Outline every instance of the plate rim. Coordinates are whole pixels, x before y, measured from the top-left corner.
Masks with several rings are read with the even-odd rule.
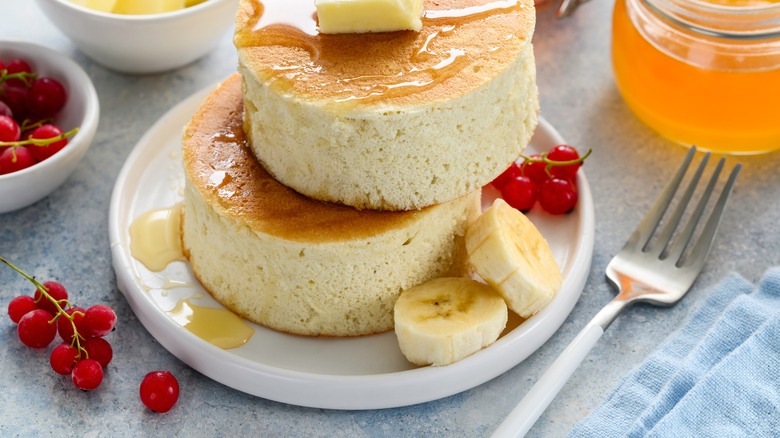
[[[320,374],[277,367],[232,354],[199,338],[170,319],[152,317],[161,311],[148,292],[134,293],[133,289],[139,287],[133,279],[131,261],[122,243],[127,230],[120,230],[120,224],[133,203],[122,198],[131,173],[141,157],[149,153],[150,141],[172,125],[180,132],[182,126],[177,122],[187,113],[191,114],[216,86],[212,85],[193,94],[167,111],[138,141],[124,163],[112,190],[109,215],[109,230],[112,259],[119,289],[128,301],[135,315],[150,334],[167,350],[185,363],[205,376],[241,392],[276,401],[305,407],[347,410],[381,409],[407,406],[431,401],[457,394],[487,382],[511,369],[532,354],[555,334],[576,305],[586,283],[592,261],[595,223],[592,195],[584,171],[578,172],[577,181],[579,198],[577,236],[571,268],[560,289],[575,290],[566,300],[554,300],[548,306],[487,348],[456,363],[443,367],[423,367],[389,373],[356,375]],[[540,116],[535,136],[541,133],[557,145],[566,142],[550,123]],[[554,326],[549,335],[527,339],[525,334],[542,324]],[[517,348],[517,344],[523,342],[531,347]],[[222,358],[226,353],[232,357],[226,361]]]

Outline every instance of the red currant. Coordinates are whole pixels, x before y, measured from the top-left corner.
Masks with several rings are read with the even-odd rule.
[[[153,411],[160,413],[168,412],[175,404],[179,395],[179,387],[176,378],[168,371],[155,371],[147,374],[141,383],[140,388],[140,397],[142,402],[145,406]]]
[[[5,147],[0,154],[0,175],[19,171],[32,166],[37,163],[28,148],[24,146],[16,146],[14,147]]]
[[[537,188],[535,183],[528,177],[523,175],[519,175],[510,180],[506,183],[501,191],[501,196],[508,204],[516,209],[524,212],[530,210],[536,202],[537,196]]]
[[[25,73],[32,73],[32,69],[28,62],[22,59],[17,58],[10,60],[6,63],[6,69],[8,74]],[[26,83],[22,80],[17,78],[7,79],[7,83],[10,85],[20,87],[25,87]]]
[[[36,309],[25,314],[19,321],[17,329],[18,335],[22,343],[31,348],[40,348],[48,346],[54,338],[56,334],[56,326],[52,320],[53,316],[47,311],[40,309]]]
[[[8,83],[3,83],[0,89],[0,93],[3,97],[3,100],[10,109],[17,120],[23,120],[27,114],[27,102],[28,88],[21,86],[14,86]]]
[[[509,167],[490,183],[498,190],[502,190],[505,184],[511,179],[521,173],[519,165],[514,161]]]
[[[5,142],[14,142],[19,140],[20,136],[20,128],[18,124],[11,116],[0,113],[0,141]]]
[[[113,350],[109,342],[102,338],[89,338],[80,345],[87,351],[88,358],[95,360],[105,369],[111,361],[113,357]]]
[[[522,167],[521,165],[522,174],[526,176],[539,186],[550,177],[546,170],[546,164],[541,161],[533,161],[536,160],[541,160],[542,158],[540,154],[534,154],[529,157],[530,159],[523,162]]]
[[[0,115],[8,116],[9,117],[13,118],[13,113],[11,109],[4,101],[0,100]],[[1,94],[0,97],[2,97]]]
[[[62,139],[42,146],[34,145],[28,146],[28,148],[38,162],[44,161],[66,146],[69,143],[67,138]],[[40,139],[47,139],[56,137],[62,134],[63,132],[59,127],[53,124],[45,124],[38,127],[29,134],[29,138]]]
[[[74,332],[73,326],[75,324],[77,330],[83,339],[86,331],[84,324],[84,319],[85,309],[78,307],[73,307],[65,311],[65,313],[73,317],[73,324],[69,318],[62,316],[57,319],[57,329],[59,334],[63,341],[70,343],[73,340]]]
[[[578,198],[576,188],[570,180],[554,177],[544,182],[540,189],[539,196],[539,204],[544,210],[551,214],[563,214],[572,210],[576,204]]]
[[[67,375],[72,373],[75,364],[76,364],[79,352],[76,348],[68,344],[60,344],[53,349],[50,356],[50,365],[55,372],[61,375]]]
[[[102,337],[109,333],[115,326],[117,320],[117,316],[111,307],[101,304],[91,306],[91,307],[86,310],[84,320],[86,335],[88,337]]]
[[[24,295],[22,296],[17,296],[10,301],[8,307],[8,313],[11,319],[14,323],[18,323],[19,321],[24,315],[37,308],[33,298],[29,296]]]
[[[59,303],[64,310],[65,305],[64,300],[68,300],[68,294],[64,286],[57,282],[53,281],[48,281],[42,284],[46,289],[48,294]],[[40,290],[36,289],[34,297],[38,307],[49,312],[51,315],[58,315],[58,308],[48,299],[42,294]]]
[[[84,359],[77,362],[72,371],[72,381],[77,388],[87,391],[97,388],[102,381],[104,374],[101,366],[95,359]]]
[[[559,162],[577,161],[580,157],[576,149],[568,145],[563,144],[554,147],[547,155],[548,159]],[[575,180],[577,171],[581,165],[581,161],[573,164],[556,166],[551,167],[550,172],[553,176],[557,176],[571,181]]]
[[[53,117],[65,104],[67,97],[65,89],[61,83],[55,79],[44,77],[33,79],[28,94],[28,107],[31,114],[36,117],[43,118]]]

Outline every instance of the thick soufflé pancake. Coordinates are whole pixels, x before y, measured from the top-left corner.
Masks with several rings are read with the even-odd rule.
[[[479,212],[479,191],[449,202],[411,212],[383,212],[360,210],[307,198],[277,182],[260,166],[246,143],[242,127],[243,105],[240,76],[235,74],[209,96],[187,126],[183,140],[185,179],[183,226],[183,246],[195,274],[216,300],[245,318],[280,331],[305,335],[355,336],[390,330],[393,326],[392,307],[400,292],[435,277],[461,274],[465,271],[463,237],[466,226]]]
[[[281,93],[295,93],[300,99],[325,101],[329,106],[347,108],[354,106],[413,104],[445,100],[461,96],[491,81],[515,62],[517,57],[530,46],[535,23],[534,3],[515,0],[426,0],[422,32],[407,31],[352,34],[318,34],[314,0],[242,0],[237,17],[234,41],[244,66],[260,80]]]
[[[239,71],[245,80],[245,126],[249,141],[259,160],[277,180],[310,197],[368,209],[411,210],[458,198],[483,186],[505,169],[525,149],[538,119],[538,96],[531,39],[536,16],[531,0],[457,0],[425,1],[422,31],[325,35],[317,32],[314,2],[306,0],[241,0],[234,39],[238,51]]]

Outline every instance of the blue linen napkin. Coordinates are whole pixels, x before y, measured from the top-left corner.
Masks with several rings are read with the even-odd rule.
[[[780,268],[773,268],[766,273],[756,289],[740,275],[732,274],[720,282],[680,329],[669,337],[650,357],[624,377],[605,402],[575,426],[568,437],[677,437],[700,436],[735,437],[780,437]]]

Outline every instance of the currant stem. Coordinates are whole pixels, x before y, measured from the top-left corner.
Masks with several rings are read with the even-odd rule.
[[[74,316],[67,314],[61,306],[58,300],[54,299],[48,292],[48,289],[41,283],[33,277],[29,275],[0,255],[0,261],[14,270],[28,280],[32,282],[45,298],[49,300],[57,308],[57,313],[48,324],[54,323],[58,318],[63,316],[69,320],[73,329],[73,337],[75,345],[79,353],[79,358],[83,352],[88,359],[88,353],[81,345],[79,339],[84,337],[80,334],[79,334],[74,321]],[[67,305],[72,307],[68,300],[63,300]],[[81,312],[73,312],[77,314]]]
[[[0,73],[0,83],[10,79],[19,79],[23,81],[26,86],[30,87],[30,79],[34,79],[38,77],[38,75],[34,73],[22,72],[9,74],[7,69],[3,69]]]
[[[8,142],[0,141],[0,146],[8,146],[15,147],[27,145],[40,146],[46,146],[50,144],[64,139],[73,136],[79,131],[78,127],[52,138],[42,139],[30,138],[23,140]]]
[[[0,261],[4,263],[11,268],[31,282],[40,290],[43,292],[46,291],[46,296],[49,297],[54,304],[57,304],[56,300],[55,300],[47,294],[48,290],[39,282],[35,278],[30,276],[7,260],[4,257],[0,256]]]
[[[49,118],[47,119],[43,119],[33,123],[32,124],[30,119],[25,119],[22,123],[20,127],[20,132],[25,132],[51,122],[54,120]]]
[[[564,166],[576,164],[581,163],[593,152],[591,147],[584,155],[574,160],[562,161],[557,161],[549,159],[547,152],[543,153],[540,158],[536,158],[524,155],[520,155],[525,161],[530,163],[535,162],[541,162],[546,164],[545,171],[549,177],[551,176],[550,169],[556,166]]]

